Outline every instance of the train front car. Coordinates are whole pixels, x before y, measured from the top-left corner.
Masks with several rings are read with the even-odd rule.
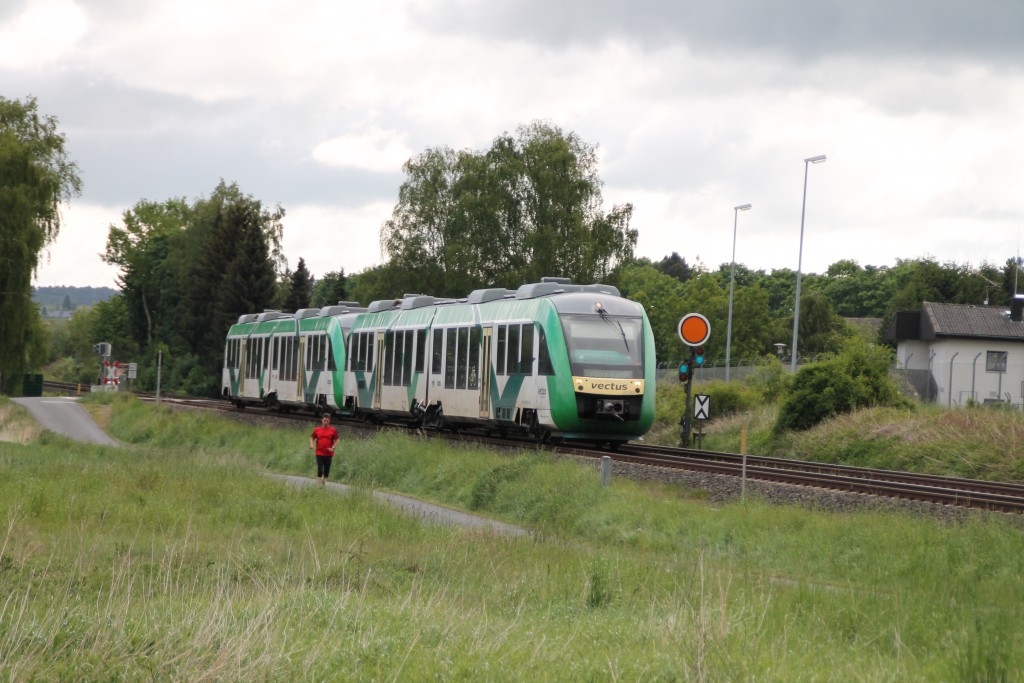
[[[554,373],[548,380],[553,434],[564,438],[616,444],[640,437],[648,431],[653,423],[655,408],[655,358],[653,332],[642,305],[621,297],[616,288],[602,285],[570,286],[563,292],[546,296],[553,319],[546,324]]]

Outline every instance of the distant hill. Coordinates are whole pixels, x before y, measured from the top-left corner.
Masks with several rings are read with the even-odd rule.
[[[79,307],[88,306],[107,300],[119,292],[109,287],[83,287],[58,286],[33,288],[32,295],[32,300],[47,309],[48,314],[52,316],[61,311],[72,311]]]

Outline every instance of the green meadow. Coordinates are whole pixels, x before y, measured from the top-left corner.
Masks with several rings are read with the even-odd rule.
[[[1024,535],[1019,519],[981,514],[959,522],[892,513],[831,513],[748,501],[716,506],[686,487],[618,480],[602,489],[597,469],[532,451],[499,453],[474,447],[457,448],[394,431],[369,438],[344,437],[331,478],[354,486],[353,494],[290,486],[266,475],[271,472],[314,475],[306,427],[258,427],[209,414],[159,409],[127,397],[86,404],[123,448],[84,446],[38,430],[21,407],[0,398],[0,680],[533,681],[1015,681],[1024,669]],[[532,537],[517,537],[424,523],[372,498],[372,489],[403,493],[531,529]]]

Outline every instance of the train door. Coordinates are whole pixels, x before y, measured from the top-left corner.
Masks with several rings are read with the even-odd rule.
[[[478,363],[480,368],[479,375],[479,384],[480,388],[479,397],[479,417],[486,419],[490,417],[490,375],[491,351],[492,327],[484,327],[483,332],[482,347]]]
[[[385,331],[379,331],[376,335],[377,346],[376,349],[376,361],[375,366],[377,371],[375,377],[373,404],[374,410],[380,410],[381,406],[381,397],[383,386],[384,352],[385,343],[384,345]]]

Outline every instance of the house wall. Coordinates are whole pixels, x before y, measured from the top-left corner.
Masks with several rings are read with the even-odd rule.
[[[965,405],[970,398],[980,403],[990,400],[999,400],[1019,406],[1024,405],[1024,343],[1006,340],[965,340],[940,338],[926,341],[901,342],[898,346],[897,357],[908,371],[908,379],[915,387],[923,400],[950,406]],[[1006,352],[1006,370],[1002,372],[987,369],[988,352]]]

